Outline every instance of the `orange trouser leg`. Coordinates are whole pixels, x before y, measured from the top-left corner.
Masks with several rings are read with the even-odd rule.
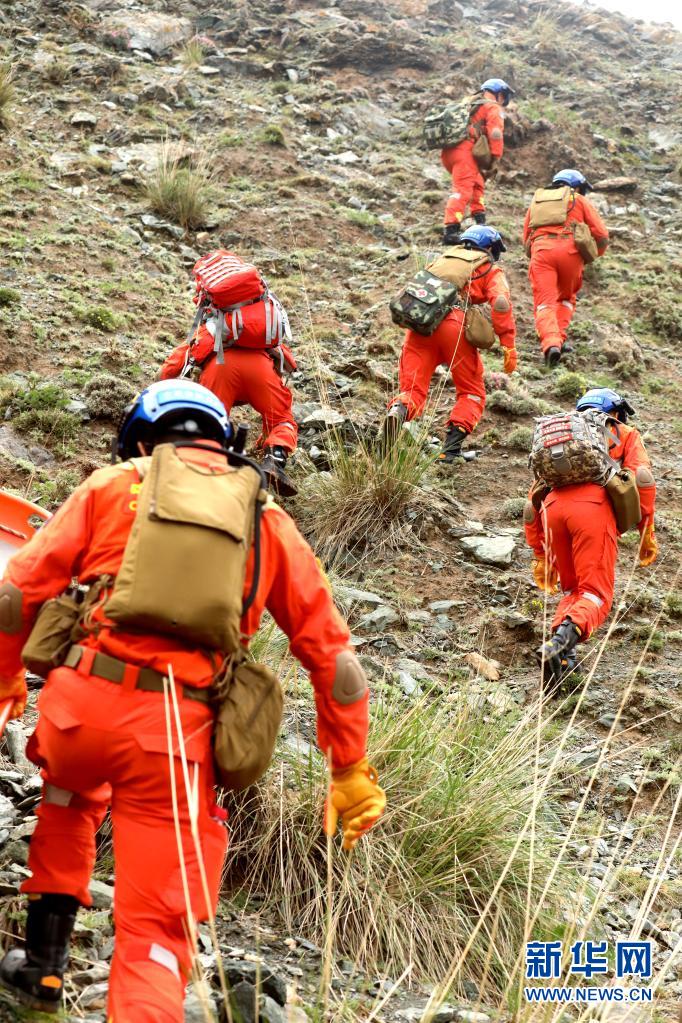
[[[462,314],[456,312],[444,322],[436,333],[443,332],[439,340],[441,353],[449,367],[456,392],[456,401],[449,418],[449,422],[462,427],[470,434],[478,423],[483,413],[485,406],[484,366],[478,350],[467,341],[464,336]]]
[[[564,488],[544,509],[547,537],[552,558],[557,568],[563,593],[551,627],[556,628],[569,615],[585,639],[604,622],[609,613],[613,602],[617,548],[617,535],[614,512],[605,491],[596,485]]]
[[[103,812],[105,797],[111,795],[116,880],[114,900],[116,943],[110,978],[108,1016],[113,1023],[182,1023],[185,981],[193,958],[187,935],[188,913],[200,921],[215,907],[228,836],[213,807],[213,774],[210,744],[212,714],[205,705],[182,699],[180,710],[191,782],[197,794],[199,839],[206,878],[206,897],[190,828],[187,796],[179,755],[173,757],[178,813],[174,815],[170,768],[167,745],[164,695],[134,691],[65,669],[52,672],[39,701],[40,718],[28,752],[42,768],[46,784],[46,801],[52,792],[53,801],[41,811],[28,858],[35,875],[22,886],[24,891],[67,892],[83,900],[91,868],[94,829]],[[182,841],[186,881],[184,885],[175,821]],[[173,746],[176,751],[179,743],[174,733]]]
[[[467,142],[457,146],[444,149],[441,154],[441,161],[446,169],[452,173],[452,191],[445,207],[444,224],[458,223],[462,221],[468,205],[472,204],[472,211],[483,211],[483,200],[484,182],[479,169],[471,153],[471,145]]]
[[[249,404],[262,416],[263,430],[259,443],[271,446],[282,446],[292,453],[297,445],[298,429],[293,413],[291,392],[277,373],[273,361],[267,353],[261,350],[237,349],[233,348],[225,351],[225,365],[219,366],[216,359],[212,359],[201,375],[201,383],[215,393],[224,403],[229,414],[234,404]]]
[[[529,275],[533,292],[536,328],[543,353],[551,347],[562,347],[575,306],[576,296],[582,282],[583,261],[575,249],[572,239],[547,240],[540,238],[533,244]]]
[[[400,402],[408,408],[407,420],[420,417],[423,413],[428,395],[429,385],[434,372],[441,360],[440,349],[435,337],[442,329],[442,324],[431,337],[424,337],[409,329],[406,333],[399,364],[399,379],[400,393],[390,402],[389,406]]]

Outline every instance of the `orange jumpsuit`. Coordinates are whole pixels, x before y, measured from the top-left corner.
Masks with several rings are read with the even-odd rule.
[[[229,415],[235,405],[250,404],[262,418],[263,431],[258,443],[263,446],[281,446],[291,453],[297,448],[298,427],[293,414],[291,391],[283,382],[275,367],[273,359],[265,349],[230,347],[224,350],[224,364],[220,365],[215,357],[211,357],[204,364],[198,381],[213,392],[224,404]],[[167,379],[179,376],[184,366],[187,346],[183,344],[174,349],[162,366],[159,379]],[[203,324],[199,329],[199,343],[210,337],[206,328]],[[273,357],[278,358],[276,349]],[[212,348],[212,337],[209,342]]]
[[[438,364],[448,365],[456,390],[456,401],[448,421],[471,433],[480,420],[485,406],[484,366],[479,351],[466,340],[464,333],[464,313],[459,309],[453,309],[431,336],[424,336],[407,329],[399,364],[399,379],[400,393],[389,403],[389,407],[400,402],[408,408],[407,420],[420,417],[424,411],[431,379]],[[502,268],[489,263],[474,271],[476,275],[462,291],[464,304],[490,304],[493,327],[503,347],[514,348],[516,331],[508,284]]]
[[[184,989],[193,956],[186,937],[187,913],[173,812],[164,694],[134,689],[138,665],[166,672],[172,663],[177,684],[206,688],[223,658],[159,634],[125,632],[110,626],[100,609],[94,614],[93,629],[81,643],[87,650],[76,670],[64,667],[51,671],[39,699],[39,721],[28,747],[30,757],[43,768],[44,790],[28,858],[32,877],[23,883],[24,892],[71,894],[86,906],[91,904],[88,887],[95,860],[95,835],[110,805],[116,870],[114,908],[116,947],[110,975],[108,1018],[115,1023],[182,1023]],[[348,766],[366,755],[367,696],[342,706],[332,695],[337,655],[348,647],[349,631],[333,605],[331,594],[312,552],[288,515],[271,502],[262,515],[261,574],[255,602],[241,621],[244,644],[255,633],[265,607],[290,639],[291,650],[309,672],[315,694],[320,748],[331,751],[335,766]],[[23,591],[22,629],[14,635],[2,634],[0,646],[0,697],[20,671],[20,650],[44,601],[62,592],[75,575],[83,584],[118,571],[134,515],[140,478],[130,462],[96,471],[67,501],[48,524],[8,564],[5,579]],[[206,905],[195,847],[190,836],[188,800],[174,736],[181,841],[193,914],[201,921],[215,909],[227,843],[226,814],[215,805],[211,742],[213,713],[209,706],[185,696],[177,689],[191,783],[196,785],[199,835],[211,907]],[[116,684],[89,673],[96,650],[128,662],[123,684]],[[210,463],[221,456],[183,449],[183,457]],[[251,551],[244,592],[250,589],[253,555]]]
[[[523,231],[523,241],[526,246],[530,243],[531,253],[529,276],[533,292],[535,321],[543,353],[552,347],[561,349],[566,340],[568,328],[575,310],[578,292],[582,285],[584,262],[577,249],[570,225],[575,222],[586,222],[598,247],[599,255],[603,255],[608,245],[608,230],[594,207],[584,196],[574,192],[565,225],[552,225],[530,230],[530,209],[526,214]]]
[[[486,211],[483,200],[484,190],[484,180],[477,163],[472,154],[472,149],[480,131],[484,132],[487,136],[492,156],[497,159],[502,158],[504,147],[504,124],[502,110],[496,101],[483,101],[471,119],[468,138],[454,146],[447,146],[441,152],[441,163],[452,176],[452,192],[445,207],[444,224],[461,223],[469,205],[472,214]]]
[[[618,532],[613,507],[606,491],[602,486],[590,483],[567,486],[551,490],[531,522],[525,521],[526,540],[538,557],[545,555],[558,571],[562,594],[551,625],[555,630],[568,615],[580,630],[583,641],[606,620],[611,608],[614,592]],[[650,469],[650,462],[639,433],[636,429],[614,422],[610,456],[635,474],[639,468]],[[641,535],[647,525],[654,522],[656,488],[652,475],[650,484],[638,483],[642,515],[638,528]]]

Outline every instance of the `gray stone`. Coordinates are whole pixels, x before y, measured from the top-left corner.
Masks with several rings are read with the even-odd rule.
[[[223,960],[223,968],[227,979],[233,990],[242,983],[250,989],[253,1009],[253,990],[257,983],[259,991],[273,999],[282,1006],[286,1005],[287,992],[285,980],[273,972],[267,964],[263,963],[258,964],[242,960]]]
[[[83,154],[57,150],[50,154],[47,161],[49,166],[65,177],[74,176],[82,172],[82,168]]]
[[[112,886],[96,879],[93,879],[90,884],[89,890],[93,900],[93,907],[96,909],[110,909],[113,903],[114,890]]]
[[[615,791],[621,794],[637,793],[639,788],[630,775],[626,774],[622,774],[617,780],[615,784]]]
[[[91,1009],[99,1009],[105,1007],[108,993],[108,982],[100,982],[88,985],[81,993],[79,1001],[80,1007]]]
[[[454,1019],[460,1023],[488,1023],[491,1017],[483,1013],[468,1009],[456,1009],[454,1015]]]
[[[206,1008],[208,1008],[210,1014],[210,1018],[213,1019],[217,1010],[216,1002],[213,996],[205,989],[200,997],[194,988],[190,988],[185,999],[184,1006],[184,1023],[206,1023]]]
[[[83,127],[94,127],[97,123],[97,117],[89,111],[81,110],[76,110],[73,114],[70,120],[71,125]]]
[[[452,600],[440,600],[429,603],[428,608],[432,611],[438,613],[446,613],[450,611],[458,605],[458,601]]]
[[[313,411],[305,416],[302,422],[303,426],[311,426],[320,428],[338,426],[342,425],[346,420],[345,416],[333,409],[328,407],[319,406]]]
[[[412,674],[404,670],[399,670],[398,675],[398,685],[406,696],[422,696],[422,691],[417,681]]]
[[[192,24],[188,18],[180,18],[154,12],[134,11],[121,11],[103,18],[98,29],[98,34],[105,42],[119,49],[145,50],[157,56],[171,49],[179,43],[190,38],[193,32]]]
[[[377,630],[382,631],[400,620],[399,614],[387,605],[380,605],[374,611],[369,612],[362,616],[357,627],[366,630]]]
[[[18,838],[7,843],[3,850],[3,854],[10,862],[19,864],[23,866],[27,865],[29,847],[28,843]]]
[[[510,564],[515,547],[515,540],[509,536],[482,537],[478,536],[463,536],[460,541],[463,547],[474,555],[477,560],[487,564],[506,566]]]
[[[143,214],[140,218],[144,226],[152,230],[166,232],[177,238],[184,238],[184,232],[182,228],[160,219],[151,214]]]
[[[595,190],[608,192],[613,191],[631,192],[635,191],[639,183],[638,179],[633,177],[623,177],[614,177],[602,179],[594,184]]]
[[[358,589],[338,582],[333,585],[334,594],[343,604],[358,603],[364,603],[374,607],[384,603],[384,598],[369,591]]]
[[[78,970],[70,974],[72,981],[79,986],[84,986],[97,984],[108,980],[109,972],[109,965],[106,963],[96,963],[87,969],[82,970]]]

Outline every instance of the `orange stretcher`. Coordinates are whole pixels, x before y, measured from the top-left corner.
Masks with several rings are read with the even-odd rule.
[[[36,505],[19,497],[0,490],[0,578],[3,574],[6,564],[14,553],[35,534],[38,528],[50,517],[48,512]],[[10,698],[0,702],[0,737],[9,719],[14,701]]]

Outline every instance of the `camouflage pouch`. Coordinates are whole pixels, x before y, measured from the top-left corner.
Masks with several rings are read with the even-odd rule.
[[[472,97],[465,97],[455,103],[451,103],[443,107],[431,109],[424,120],[423,135],[427,148],[440,148],[456,145],[465,140],[468,136],[471,115],[480,104],[476,104]]]
[[[395,324],[412,330],[421,335],[428,336],[433,333],[452,309],[459,304],[459,289],[454,285],[436,276],[428,270],[420,270],[399,295],[391,300],[389,307],[392,319]]]

